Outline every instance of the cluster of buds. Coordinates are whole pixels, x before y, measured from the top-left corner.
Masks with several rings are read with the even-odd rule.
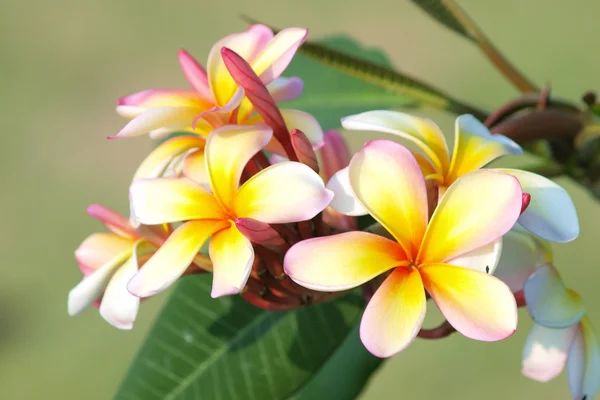
[[[542,176],[524,170],[483,168],[490,162],[506,154],[520,155],[521,147],[506,136],[492,133],[471,114],[457,117],[452,154],[439,127],[432,121],[393,111],[371,111],[341,119],[347,131],[374,131],[392,135],[417,147],[415,152],[390,139],[370,140],[352,157],[341,135],[335,131],[323,132],[314,117],[301,111],[280,109],[276,103],[300,97],[304,86],[299,78],[280,78],[308,31],[293,27],[275,34],[266,26],[254,25],[244,32],[231,35],[217,42],[209,54],[206,71],[184,50],[178,56],[192,90],[148,90],[119,99],[117,111],[131,120],[114,138],[144,135],[162,139],[176,132],[180,134],[164,141],[140,165],[131,184],[129,219],[96,204],[87,211],[113,232],[93,234],[83,242],[75,254],[85,278],[69,293],[68,310],[72,316],[92,305],[98,306],[101,316],[117,328],[131,329],[141,300],[165,290],[185,274],[213,272],[212,297],[240,294],[253,305],[270,310],[284,311],[326,301],[362,285],[369,300],[360,325],[360,337],[366,348],[377,357],[389,357],[407,347],[415,337],[438,338],[456,331],[474,340],[498,341],[515,333],[518,307],[526,305],[536,324],[526,344],[522,372],[540,381],[555,377],[567,363],[571,390],[575,399],[592,398],[600,385],[600,349],[578,294],[565,288],[551,262],[547,242],[569,242],[579,235],[578,217],[569,195],[560,186]],[[431,330],[422,329],[428,299],[432,299],[446,319],[444,326]],[[358,231],[356,217],[368,214],[377,222],[366,231]]]

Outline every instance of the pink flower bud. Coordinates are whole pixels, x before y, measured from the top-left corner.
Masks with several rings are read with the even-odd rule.
[[[298,160],[308,166],[316,172],[319,173],[319,167],[315,152],[314,151],[310,142],[304,133],[298,129],[293,129],[290,135],[293,148],[298,158]]]

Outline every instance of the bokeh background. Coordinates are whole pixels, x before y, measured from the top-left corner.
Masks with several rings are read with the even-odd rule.
[[[0,399],[110,399],[166,295],[144,303],[134,330],[129,332],[110,327],[92,309],[75,319],[66,314],[66,294],[81,278],[72,253],[83,238],[102,227],[84,213],[88,203],[99,203],[127,212],[127,187],[136,166],[154,145],[148,138],[108,141],[105,136],[116,133],[124,123],[114,112],[117,97],[147,88],[187,87],[175,54],[182,46],[204,61],[212,43],[226,34],[245,29],[242,13],[277,26],[309,26],[312,39],[335,33],[349,33],[366,45],[383,48],[398,68],[430,82],[460,98],[490,109],[517,94],[470,43],[441,27],[408,1],[377,0],[229,1],[176,0],[168,1],[128,0],[81,1],[3,0],[0,4],[0,110],[2,131],[0,209],[2,213],[0,280]],[[455,335],[445,340],[427,342],[418,339],[411,347],[386,363],[372,378],[361,399],[407,398],[414,399],[568,399],[566,376],[544,385],[520,376],[520,354],[530,323],[523,312],[519,332],[513,337],[497,344],[483,344]],[[504,53],[539,85],[551,82],[555,94],[576,101],[586,89],[600,88],[597,20],[600,13],[600,1],[505,0],[496,2],[463,0],[459,1]],[[572,243],[555,246],[557,263],[567,283],[582,293],[594,322],[600,327],[599,204],[567,179],[559,179],[572,195],[580,213],[581,237]],[[440,119],[447,133],[452,131],[452,118]],[[356,149],[365,138],[353,135],[352,144]]]

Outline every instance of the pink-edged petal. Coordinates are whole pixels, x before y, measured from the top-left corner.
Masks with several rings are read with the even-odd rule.
[[[247,281],[251,271],[254,258],[254,251],[250,241],[239,231],[235,225],[231,226],[216,233],[210,241],[209,250],[210,257],[213,264],[213,282],[211,294],[212,298],[234,294],[241,292]]]
[[[455,137],[454,148],[447,180],[448,184],[454,182],[457,178],[482,167],[491,161],[503,155],[509,154],[518,155],[522,154],[522,149],[517,144],[507,137],[498,134],[492,135],[486,126],[471,115],[461,115],[456,119],[455,128]]]
[[[224,211],[211,193],[196,183],[184,178],[157,178],[155,179],[143,179],[133,182],[130,188],[130,200],[133,218],[137,221],[144,224],[153,225],[181,221],[200,219],[218,219],[225,218]]]
[[[517,307],[515,299],[509,288],[499,279],[472,269],[443,264],[432,264],[424,266],[419,269],[426,289],[450,324],[463,335],[472,339],[484,341],[498,341],[510,336],[515,332],[517,325]]]
[[[575,239],[579,234],[579,226],[576,208],[569,195],[563,188],[549,179],[531,172],[514,169],[499,169],[499,171],[515,176],[519,181],[523,190],[531,195],[529,206],[518,220],[519,224],[532,233],[546,240],[553,242],[567,242]]]
[[[324,291],[341,291],[356,287],[370,280],[384,272],[406,261],[406,255],[400,246],[393,241],[374,234],[363,232],[349,232],[336,235],[305,240],[296,244],[289,249],[284,258],[284,268],[286,273],[297,283],[310,289]]]
[[[409,150],[397,143],[386,140],[373,140],[366,143],[362,149],[352,158],[349,168],[350,181],[353,191],[362,204],[376,220],[388,230],[403,247],[409,258],[414,258],[417,252],[426,229],[428,216],[427,193],[423,176],[419,167]]]
[[[127,290],[136,297],[148,297],[166,289],[181,276],[192,262],[208,238],[216,232],[227,227],[229,222],[221,220],[203,220],[187,222],[176,229],[158,250],[141,268],[128,283]]]
[[[190,85],[204,98],[211,101],[214,101],[208,82],[207,74],[203,67],[186,51],[182,49],[178,53],[178,58],[182,69]]]
[[[104,206],[96,204],[93,204],[88,207],[87,212],[90,216],[100,221],[109,229],[113,232],[121,236],[133,239],[137,238],[139,236],[128,219],[116,212]]]
[[[75,252],[75,257],[81,268],[84,275],[88,275],[112,260],[116,257],[122,257],[123,254],[129,254],[135,241],[129,238],[123,237],[114,233],[103,232],[92,234],[84,240]]]
[[[512,228],[520,214],[522,202],[522,192],[518,181],[510,175],[488,170],[479,170],[463,176],[450,186],[441,199],[430,221],[419,252],[419,262],[424,263],[439,263],[454,258],[475,249],[486,245],[498,239]]]
[[[279,102],[288,101],[295,99],[301,95],[304,87],[304,83],[301,79],[297,77],[285,78],[280,77],[272,81],[267,87],[269,91],[275,102]]]
[[[118,254],[87,276],[76,286],[69,292],[68,299],[68,314],[71,316],[77,315],[90,306],[98,299],[103,292],[107,284],[115,272],[130,256],[132,251],[130,246],[129,252],[125,252]]]
[[[368,350],[377,357],[389,357],[401,351],[411,343],[421,328],[426,312],[426,301],[424,287],[418,270],[414,268],[410,269],[399,267],[391,273],[377,290],[369,302],[362,317],[360,328],[360,336],[363,343]]]
[[[350,152],[347,144],[339,132],[335,130],[330,130],[323,133],[323,146],[317,151],[321,159],[321,171],[325,181],[329,181],[333,177],[335,173],[348,166],[350,159]]]
[[[255,72],[266,85],[280,76],[290,63],[297,49],[304,41],[308,34],[308,30],[301,28],[288,28],[280,31],[273,37],[250,64]]]
[[[523,289],[523,284],[527,279],[538,267],[547,262],[552,262],[552,255],[547,246],[517,225],[503,237],[503,248],[499,263],[494,274],[496,276],[507,284],[513,292],[517,292]]]
[[[243,88],[239,87],[227,103],[221,107],[215,106],[199,114],[197,118],[194,119],[192,126],[194,128],[201,122],[203,121],[207,124],[215,128],[237,122],[235,120],[231,120],[232,115],[231,113],[243,103],[245,95],[245,92]]]
[[[590,400],[594,399],[600,387],[600,345],[588,317],[584,317],[581,322],[579,331],[577,333],[568,355],[567,364],[567,376],[571,395],[574,400]]]
[[[135,246],[132,255],[114,274],[107,285],[99,307],[99,312],[102,317],[112,325],[120,329],[129,330],[133,328],[133,322],[135,321],[139,307],[140,299],[128,292],[126,287],[128,282],[138,272],[138,264],[140,257],[144,257],[155,251],[155,248],[146,242],[140,241]]]
[[[560,375],[567,361],[567,356],[569,349],[578,330],[578,324],[564,329],[556,329],[548,328],[538,324],[534,324],[525,343],[522,356],[522,368],[521,372],[526,376],[537,381],[546,382]]]
[[[261,171],[245,182],[236,195],[233,208],[238,217],[255,219],[267,223],[286,223],[302,221],[310,219],[325,209],[333,197],[333,193],[325,187],[319,175],[307,166],[301,163],[288,161],[273,165]]]
[[[196,107],[178,106],[174,107],[160,107],[148,109],[133,119],[116,135],[109,138],[131,137],[140,136],[148,133],[159,128],[170,127],[174,129],[179,126],[183,127],[190,125],[193,119],[199,112]]]
[[[342,214],[350,216],[360,216],[369,214],[369,211],[360,203],[353,190],[350,182],[349,167],[345,167],[334,174],[327,184],[327,188],[333,192],[334,196],[330,204],[331,207],[336,211]]]
[[[447,264],[473,269],[474,270],[492,275],[495,271],[503,251],[503,240],[501,238],[489,244],[471,251],[460,256],[447,261]]]
[[[155,148],[144,160],[138,168],[134,176],[133,180],[148,178],[153,178],[160,177],[166,170],[170,164],[176,157],[181,155],[192,149],[204,149],[205,143],[205,139],[196,135],[187,135],[183,136],[178,136],[167,140]]]
[[[190,107],[199,108],[206,107],[210,104],[195,91],[185,90],[155,89],[151,89],[129,95],[122,97],[118,100],[118,107],[123,106],[138,107],[144,109],[162,107]]]
[[[317,120],[310,114],[302,111],[290,109],[282,109],[280,112],[289,131],[297,129],[303,132],[310,142],[314,149],[320,148],[324,142],[323,132],[321,127]]]
[[[205,159],[204,150],[196,150],[187,155],[184,162],[183,169],[183,175],[205,188],[208,189],[210,188],[210,179],[206,165]]]
[[[580,321],[585,312],[584,306],[581,297],[573,290],[566,288],[556,268],[551,264],[545,264],[532,274],[524,284],[524,293],[529,313],[534,321],[539,324],[551,328],[563,328],[571,326]]]
[[[448,168],[449,162],[449,156],[446,141],[443,134],[438,126],[431,120],[412,116],[404,113],[393,111],[376,110],[363,113],[342,118],[342,126],[348,130],[373,131],[388,133],[395,135],[410,141],[418,147],[432,162],[438,174],[445,174]]]
[[[242,172],[248,161],[268,143],[272,136],[272,129],[265,125],[253,125],[249,126],[239,125],[228,125],[215,130],[209,135],[205,152],[207,167],[213,192],[221,204],[226,207],[231,207],[237,191]]]

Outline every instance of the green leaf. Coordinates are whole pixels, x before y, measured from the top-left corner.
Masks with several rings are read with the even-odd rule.
[[[180,282],[157,319],[115,399],[247,399],[264,400],[326,398],[336,400],[352,399],[356,397],[373,371],[380,365],[381,360],[369,354],[360,343],[357,326],[364,308],[364,299],[355,291],[328,303],[304,307],[296,311],[280,312],[265,311],[248,304],[239,295],[218,299],[210,298],[211,274],[186,277]]]
[[[421,8],[439,22],[455,32],[471,40],[475,41],[475,39],[464,24],[459,14],[457,15],[458,4],[451,0],[413,0],[411,1]]]

